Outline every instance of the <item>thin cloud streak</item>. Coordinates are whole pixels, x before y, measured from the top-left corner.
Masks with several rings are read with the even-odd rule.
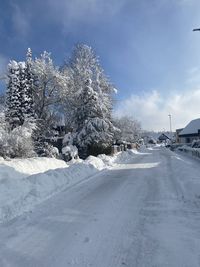
[[[15,29],[17,35],[19,35],[21,37],[26,37],[30,30],[30,27],[29,16],[27,12],[23,11],[22,10],[19,5],[12,3],[11,5],[13,10],[12,15],[13,28]]]
[[[89,22],[102,20],[107,16],[111,17],[116,16],[126,2],[125,0],[120,0],[116,1],[112,0],[108,1],[104,0],[84,0],[86,1],[78,0],[60,0],[59,2],[52,0],[48,0],[48,8],[51,12],[52,18],[62,23],[65,29],[70,29],[71,26],[83,22]]]

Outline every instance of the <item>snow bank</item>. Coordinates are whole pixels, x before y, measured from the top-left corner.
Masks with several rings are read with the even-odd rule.
[[[135,158],[137,156],[135,155],[140,155],[144,154],[135,149],[130,149],[130,150],[119,152],[113,156],[102,154],[97,157],[102,160],[106,166],[111,166],[111,167],[116,165],[117,164],[121,164],[129,162]]]
[[[117,164],[127,163],[134,159],[138,153],[134,150],[130,150],[125,152],[121,152],[114,156],[100,155],[98,157],[90,156],[85,160],[74,160],[66,164],[64,161],[48,158],[20,159],[16,159],[8,161],[0,159],[0,222],[9,220],[25,212],[33,209],[35,205],[36,205],[47,199],[58,192],[63,190],[70,186],[87,178],[106,168],[114,166]]]
[[[131,149],[126,151],[124,151],[118,154],[117,155],[114,161],[114,163],[119,164],[123,164],[130,163],[134,160],[133,159],[139,156],[144,155],[151,154],[149,153],[143,153],[145,152],[143,151],[147,151],[146,147],[145,149],[146,150],[142,149],[139,151],[135,149]]]
[[[100,159],[95,160],[90,158],[84,162],[80,163],[75,163],[67,168],[56,169],[54,170],[50,170],[44,173],[36,174],[26,177],[19,179],[14,179],[10,177],[0,178],[0,222],[6,221],[11,219],[27,211],[30,211],[34,206],[55,194],[56,193],[96,173],[103,168],[103,162],[100,163]]]
[[[2,176],[3,177],[20,178],[22,178],[28,175],[35,174],[58,168],[65,168],[68,166],[66,162],[62,160],[60,160],[53,158],[47,158],[43,157],[45,158],[35,158],[19,159],[5,160],[2,158],[0,158],[0,180]]]
[[[97,158],[103,161],[103,163],[107,166],[113,166],[114,164],[114,162],[118,154],[122,152],[120,152],[114,156],[105,155],[105,154],[98,155],[98,157]]]
[[[92,164],[96,169],[101,170],[105,168],[106,166],[106,165],[101,158],[96,157],[92,156],[89,156],[85,161],[85,163]]]

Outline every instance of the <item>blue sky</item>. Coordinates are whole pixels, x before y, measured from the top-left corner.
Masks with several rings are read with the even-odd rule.
[[[173,128],[184,127],[191,119],[199,117],[200,89],[200,32],[192,32],[193,27],[200,27],[200,18],[199,14],[200,0],[56,0],[0,0],[0,71],[3,71],[9,59],[23,60],[27,48],[31,46],[34,56],[38,56],[44,50],[51,52],[56,64],[60,65],[70,55],[73,45],[78,42],[83,42],[93,47],[97,54],[106,73],[118,89],[117,102],[114,110],[117,115],[127,114],[133,116],[142,122],[143,127],[147,129],[161,130],[169,128],[168,113],[172,114]]]

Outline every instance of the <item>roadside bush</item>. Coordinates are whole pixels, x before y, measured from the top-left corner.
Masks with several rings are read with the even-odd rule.
[[[40,152],[40,156],[44,157],[55,158],[59,158],[59,151],[57,147],[55,147],[47,142],[44,142],[43,147],[42,147]]]
[[[75,134],[73,134],[69,132],[70,133],[67,133],[64,137],[63,141],[62,154],[65,161],[70,161],[72,159],[77,159],[78,157],[78,151],[77,147],[73,145],[74,135]]]
[[[30,123],[26,123],[11,130],[7,124],[7,123],[4,122],[0,124],[0,156],[4,157],[4,158],[8,157],[12,158],[19,157],[29,157],[36,156],[36,154],[34,151],[34,146],[32,140],[32,132],[35,125]]]

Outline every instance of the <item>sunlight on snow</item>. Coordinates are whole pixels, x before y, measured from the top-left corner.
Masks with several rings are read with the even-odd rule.
[[[157,162],[153,163],[145,163],[129,164],[121,164],[117,166],[117,169],[147,169],[157,167],[160,163],[161,162]]]

